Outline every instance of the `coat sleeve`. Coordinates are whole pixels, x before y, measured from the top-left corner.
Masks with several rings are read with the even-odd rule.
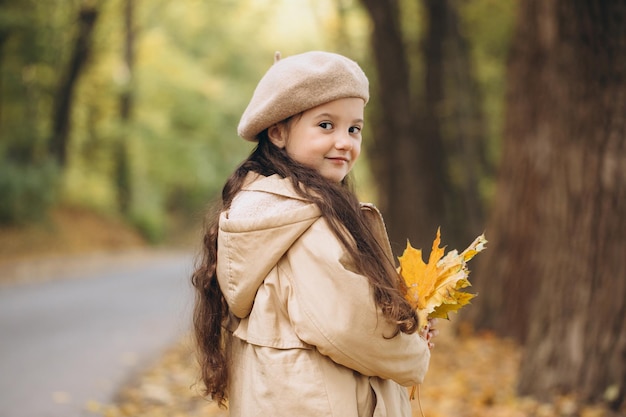
[[[296,334],[305,342],[316,347],[320,353],[327,356],[335,362],[365,375],[391,379],[402,385],[407,386],[421,383],[428,368],[430,353],[426,341],[417,334],[396,333],[396,326],[385,318],[375,304],[367,278],[350,270],[343,261],[346,256],[341,244],[332,233],[324,220],[320,218],[292,247],[285,262],[279,264],[279,273],[289,280],[290,286],[288,313]]]

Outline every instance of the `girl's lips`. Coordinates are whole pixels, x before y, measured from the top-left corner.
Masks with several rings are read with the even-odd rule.
[[[344,162],[348,163],[350,161],[347,158],[343,157],[330,157],[326,158],[334,162]]]

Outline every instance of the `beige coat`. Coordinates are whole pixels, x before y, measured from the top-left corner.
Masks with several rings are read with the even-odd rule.
[[[368,416],[409,417],[411,413],[406,387],[422,382],[428,366],[430,354],[426,341],[416,334],[395,334],[395,327],[385,319],[375,305],[367,278],[352,270],[345,250],[333,234],[316,206],[302,200],[287,181],[276,176],[266,177],[249,174],[247,186],[234,200],[229,212],[222,213],[219,226],[217,275],[231,312],[228,328],[233,332],[229,342],[230,365],[229,404],[231,417],[329,416],[346,417]],[[371,206],[363,206],[374,230],[384,234],[384,226],[377,210]],[[384,243],[389,247],[385,233]]]

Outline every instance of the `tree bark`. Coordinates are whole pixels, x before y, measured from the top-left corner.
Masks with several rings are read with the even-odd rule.
[[[623,406],[626,383],[626,234],[626,128],[626,7],[623,1],[608,2],[596,0],[529,0],[520,3],[509,68],[509,85],[504,145],[493,217],[487,230],[491,247],[477,264],[476,274],[484,278],[478,282],[476,326],[491,329],[525,342],[519,384],[519,393],[548,400],[555,394],[574,393],[591,402],[608,401],[615,408]]]
[[[49,153],[57,162],[62,168],[66,164],[68,144],[70,130],[71,114],[74,90],[81,73],[90,55],[91,41],[93,30],[98,16],[98,12],[95,6],[84,4],[81,8],[78,15],[78,31],[73,53],[67,68],[66,72],[61,79],[55,101],[52,124],[52,134],[48,146]]]
[[[123,130],[127,132],[132,118],[133,102],[133,78],[135,55],[134,0],[125,0],[123,12],[125,33],[124,34],[124,47],[125,83],[124,88],[120,97],[120,118]],[[122,136],[116,145],[115,154],[116,163],[115,168],[115,179],[117,187],[117,197],[119,209],[122,213],[129,213],[132,195],[130,165],[130,158],[128,151],[127,137]]]
[[[376,99],[378,104],[373,115],[374,140],[369,153],[372,169],[379,187],[380,205],[387,221],[388,229],[394,252],[399,253],[406,245],[406,239],[410,239],[414,247],[430,248],[437,226],[442,224],[444,216],[443,190],[443,171],[441,142],[439,138],[420,134],[415,102],[411,96],[409,64],[399,21],[399,7],[396,0],[361,0],[373,21],[372,43],[377,71]]]

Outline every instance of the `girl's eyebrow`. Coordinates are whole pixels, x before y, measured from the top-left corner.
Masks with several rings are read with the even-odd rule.
[[[328,113],[322,113],[317,115],[316,114],[316,118],[331,118],[336,117],[335,115]],[[364,120],[360,118],[353,120],[352,123],[358,123],[363,124],[364,122]]]

